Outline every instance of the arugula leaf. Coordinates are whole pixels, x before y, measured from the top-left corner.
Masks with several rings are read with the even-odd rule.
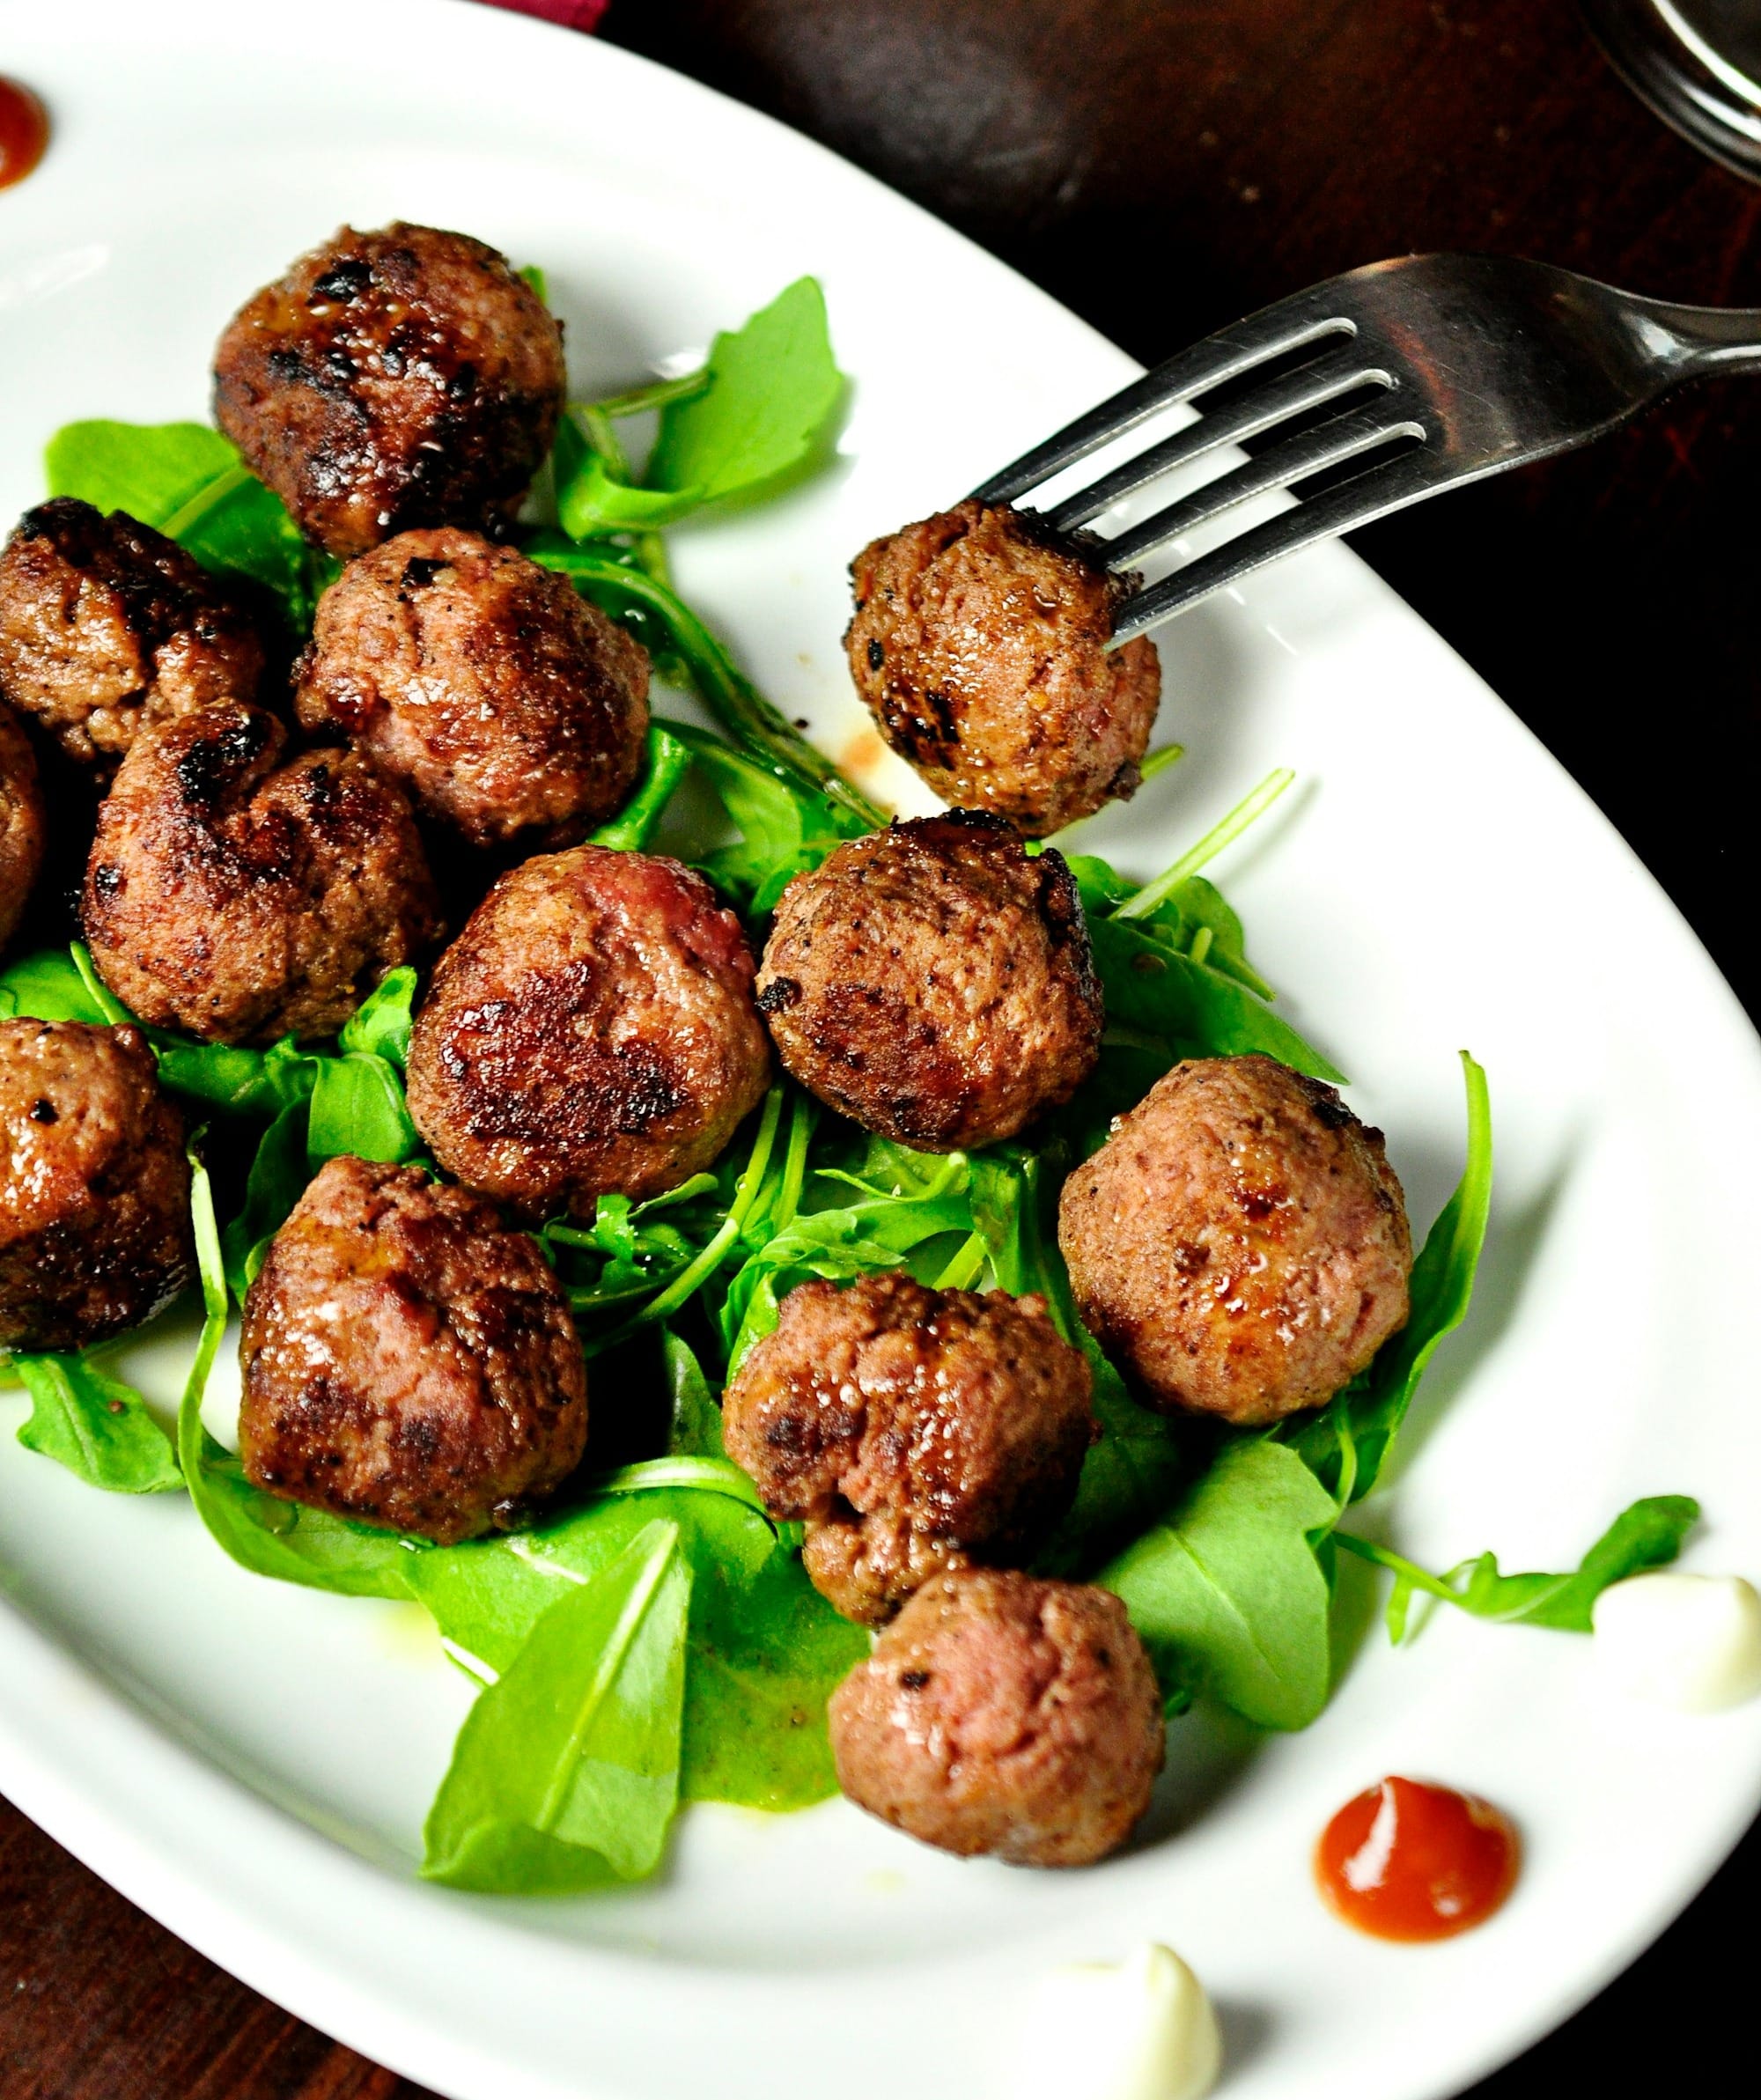
[[[1205,876],[1193,874],[1174,885],[1153,911],[1133,923],[1195,960],[1238,980],[1264,1001],[1273,1001],[1277,993],[1247,961],[1242,920],[1214,885]],[[1089,919],[1106,918],[1140,893],[1105,861],[1094,856],[1074,854],[1066,857]]]
[[[715,337],[706,366],[710,384],[703,390],[667,405],[645,478],[650,488],[676,490],[696,486],[705,503],[766,490],[812,461],[833,422],[846,384],[833,358],[822,290],[815,278],[804,276],[736,330]]]
[[[417,972],[408,965],[391,969],[345,1023],[337,1040],[341,1052],[376,1056],[392,1064],[401,1073],[405,1068],[413,1021],[413,1008],[417,985]]]
[[[273,593],[295,628],[308,626],[318,594],[336,571],[336,564],[309,549],[280,500],[248,471],[232,444],[208,426],[185,423],[148,425],[92,419],[64,425],[49,441],[44,456],[50,494],[78,497],[105,512],[119,509],[176,541],[209,569],[243,577]]]
[[[60,1463],[86,1484],[113,1492],[147,1493],[181,1489],[183,1484],[170,1440],[132,1388],[104,1374],[79,1354],[14,1355],[11,1362],[33,1402],[32,1413],[17,1433],[20,1444]]]
[[[662,1341],[669,1397],[667,1455],[725,1458],[721,1415],[695,1352],[669,1328],[664,1328]]]
[[[0,973],[0,1016],[32,1018],[46,1021],[75,1021],[97,1026],[106,1025],[111,1018],[67,950],[55,949],[18,958]]]
[[[677,1525],[658,1521],[647,1524],[609,1569],[595,1580],[576,1585],[543,1613],[505,1672],[477,1697],[425,1824],[423,1875],[453,1886],[487,1891],[558,1892],[640,1877],[658,1865],[679,1796],[689,1579]]]
[[[565,531],[578,540],[620,530],[646,530],[672,523],[711,503],[770,492],[818,464],[846,387],[831,351],[822,291],[815,279],[804,276],[735,331],[718,334],[703,372],[573,412],[571,443],[558,442],[558,512]],[[601,440],[591,418],[637,413],[657,405],[662,409],[659,432],[641,485],[632,484],[620,458]]]
[[[696,484],[680,490],[648,489],[631,482],[622,449],[610,436],[604,411],[571,407],[560,424],[552,459],[559,524],[572,539],[585,541],[618,532],[646,532],[672,524],[701,506],[704,492]]]
[[[618,816],[593,833],[590,843],[612,850],[639,851],[646,845],[674,792],[691,763],[691,750],[672,726],[655,721],[648,729],[643,774],[631,798]]]
[[[383,1057],[356,1052],[318,1060],[309,1109],[306,1152],[313,1168],[339,1154],[350,1154],[368,1161],[399,1163],[417,1156],[424,1144],[410,1116],[398,1069]]]
[[[780,1542],[743,1475],[725,1462],[663,1460],[626,1469],[581,1511],[532,1534],[436,1551],[410,1564],[410,1584],[461,1663],[483,1678],[508,1669],[563,1583],[597,1581],[645,1528],[662,1519],[677,1527],[692,1577],[684,1713],[683,1796],[776,1809],[805,1805],[836,1791],[823,1717],[829,1693],[868,1649],[867,1636],[836,1615],[808,1582],[796,1554]]]
[[[1437,1219],[1412,1268],[1409,1323],[1379,1351],[1374,1363],[1318,1415],[1280,1433],[1344,1505],[1360,1499],[1376,1485],[1424,1373],[1440,1342],[1462,1323],[1469,1308],[1489,1219],[1493,1161],[1489,1096],[1485,1072],[1465,1050],[1461,1053],[1467,1093],[1466,1160],[1462,1181]]]
[[[871,1650],[866,1632],[840,1617],[807,1581],[797,1555],[778,1542],[755,1571],[729,1553],[718,1554],[699,1565],[693,1593],[682,1792],[687,1800],[718,1801],[777,1812],[807,1806],[836,1793],[836,1778],[827,1735],[826,1704],[832,1691]]]
[[[793,876],[814,869],[855,831],[848,813],[819,794],[778,778],[773,769],[738,754],[718,739],[684,725],[671,726],[708,780],[741,838],[711,852],[697,865],[751,917],[770,912]]]
[[[248,1482],[239,1461],[223,1448],[202,1424],[201,1407],[210,1374],[227,1324],[228,1288],[208,1177],[200,1161],[192,1151],[192,1210],[205,1320],[179,1409],[177,1446],[183,1477],[205,1527],[231,1558],[253,1572],[339,1594],[402,1598],[411,1595],[402,1572],[402,1564],[425,1549],[416,1543],[271,1497]]]
[[[56,1021],[71,1020],[100,1026],[125,1023],[139,1028],[155,1051],[160,1079],[171,1090],[230,1112],[275,1115],[311,1094],[321,1058],[287,1037],[267,1050],[200,1043],[140,1024],[102,984],[84,946],[76,942],[68,951],[49,951],[20,959],[0,974],[0,1014]]]
[[[311,1175],[307,1152],[307,1111],[305,1104],[298,1102],[282,1111],[269,1125],[259,1140],[248,1174],[245,1203],[221,1234],[224,1266],[228,1288],[241,1308],[248,1286],[261,1269],[269,1242],[293,1210]]]
[[[778,1301],[797,1284],[814,1276],[845,1280],[872,1271],[909,1268],[913,1252],[938,1242],[965,1241],[974,1230],[969,1161],[958,1152],[932,1160],[878,1140],[871,1148],[871,1161],[895,1159],[901,1175],[890,1190],[834,1170],[820,1169],[825,1178],[853,1181],[863,1195],[857,1203],[803,1212],[755,1249],[728,1286],[721,1315],[722,1335],[733,1371],[755,1342],[775,1327]]]
[[[1091,920],[1089,931],[1103,988],[1109,1030],[1124,1027],[1164,1045],[1168,1065],[1187,1057],[1264,1053],[1309,1076],[1335,1084],[1345,1083],[1343,1073],[1251,991],[1239,976],[1193,958],[1142,925],[1125,922],[1116,916]]]
[[[1101,1571],[1095,1580],[1124,1601],[1173,1700],[1183,1702],[1203,1689],[1257,1726],[1286,1730],[1304,1728],[1323,1711],[1330,1690],[1329,1585],[1310,1539],[1337,1517],[1336,1504],[1292,1450],[1273,1441],[1249,1438],[1224,1444],[1209,1470],[1167,1516]]]
[[[809,744],[741,673],[726,648],[663,582],[610,554],[586,549],[558,535],[540,532],[526,544],[529,558],[560,571],[613,618],[657,630],[684,668],[700,699],[741,748],[778,777],[824,796],[858,821],[855,829],[870,829],[886,823],[888,815]]]
[[[1337,1530],[1332,1536],[1341,1548],[1393,1572],[1396,1578],[1386,1608],[1389,1632],[1396,1646],[1408,1638],[1409,1614],[1415,1592],[1436,1598],[1482,1618],[1588,1633],[1593,1630],[1593,1605],[1605,1588],[1632,1575],[1672,1563],[1700,1514],[1699,1503],[1686,1496],[1642,1498],[1621,1514],[1587,1553],[1576,1572],[1501,1575],[1496,1556],[1489,1551],[1438,1577],[1386,1546]]]

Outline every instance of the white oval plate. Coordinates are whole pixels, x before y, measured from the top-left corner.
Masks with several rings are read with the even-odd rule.
[[[1308,1734],[1253,1748],[1197,1720],[1175,1727],[1165,1798],[1143,1843],[1097,1871],[1043,1875],[936,1856],[835,1802],[791,1819],[695,1809],[655,1885],[575,1903],[474,1900],[416,1881],[419,1827],[468,1694],[411,1609],[337,1600],[253,1579],[224,1559],[182,1500],[105,1498],[16,1446],[17,1398],[0,1396],[0,1787],[123,1891],[247,1981],[350,2043],[459,2100],[801,2100],[834,2074],[846,2100],[1002,2094],[1015,2007],[1049,1964],[1114,1956],[1146,1935],[1180,1948],[1222,2003],[1238,2100],[1426,2100],[1455,2090],[1556,2023],[1630,1959],[1697,1890],[1757,1807],[1761,1710],[1689,1722],[1603,1704],[1583,1639],[1443,1618],[1398,1654],[1373,1630],[1328,1715]],[[1490,1070],[1500,1154],[1494,1227],[1471,1322],[1433,1371],[1383,1521],[1404,1546],[1434,1565],[1492,1546],[1511,1567],[1571,1565],[1613,1511],[1644,1492],[1698,1492],[1708,1514],[1690,1564],[1761,1572],[1761,1463],[1749,1301],[1761,1268],[1757,1042],[1709,961],[1606,822],[1490,692],[1349,553],[1322,549],[1168,631],[1164,726],[1192,755],[1089,836],[1146,874],[1274,763],[1296,767],[1305,785],[1219,871],[1293,1016],[1355,1076],[1354,1100],[1384,1125],[1422,1227],[1459,1169],[1462,1043]],[[839,661],[845,560],[869,535],[939,506],[1128,375],[1127,361],[1065,311],[930,219],[799,137],[615,50],[480,8],[428,0],[306,0],[296,10],[129,0],[0,1],[5,66],[44,92],[57,121],[50,158],[0,206],[0,513],[39,496],[41,439],[68,417],[203,416],[209,350],[233,305],[337,222],[410,217],[465,227],[549,269],[579,385],[613,387],[736,320],[802,270],[822,276],[856,405],[836,473],[770,509],[675,535],[682,584],[784,707],[844,753],[864,729]],[[1308,1882],[1309,1846],[1333,1808],[1389,1770],[1436,1776],[1492,1796],[1521,1821],[1528,1863],[1515,1898],[1488,1929],[1427,1950],[1358,1939],[1324,1914]]]

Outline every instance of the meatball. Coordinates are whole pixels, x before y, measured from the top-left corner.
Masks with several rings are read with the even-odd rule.
[[[639,772],[647,724],[648,655],[637,641],[578,593],[564,577],[468,532],[444,529],[404,533],[351,563],[320,602],[313,640],[301,663],[297,703],[299,722],[311,733],[342,732],[406,790],[419,809],[482,848],[571,844],[623,806]]]
[[[420,1170],[341,1156],[326,1163],[276,1236],[246,1298],[241,1339],[240,1453],[248,1478],[277,1497],[447,1544],[519,1523],[576,1469],[588,1431],[586,1364],[564,1291],[536,1244],[480,1197],[432,1182]]]
[[[286,732],[275,718],[251,705],[221,704],[143,729],[100,809],[81,902],[84,932],[102,980],[140,1020],[221,1043],[269,1043],[287,1034],[306,1039],[334,1035],[389,969],[416,960],[438,932],[433,887],[412,816],[401,794],[356,753],[313,752],[278,766]]]
[[[313,541],[343,558],[367,550],[409,526],[483,523],[516,505],[554,439],[567,385],[560,328],[542,302],[496,250],[466,235],[401,223],[368,233],[346,227],[250,299],[226,327],[217,349],[214,401],[217,421]]]
[[[1087,1361],[1057,1333],[1042,1297],[928,1289],[903,1272],[867,1275],[845,1288],[815,1278],[785,1297],[776,1330],[752,1348],[726,1394],[724,1420],[728,1453],[752,1476],[772,1516],[807,1523],[804,1563],[814,1583],[846,1617],[880,1625],[931,1576],[950,1567],[1028,1558],[1069,1508],[1094,1431]]]
[[[17,927],[42,863],[46,831],[45,811],[35,762],[26,735],[9,709],[0,701],[0,951],[4,949]]]
[[[752,1001],[753,960],[735,917],[719,907],[706,881],[672,859],[586,845],[527,862],[501,877],[440,962],[413,1032],[409,1061],[409,1110],[437,1159],[448,1172],[534,1219],[564,1210],[590,1217],[596,1197],[614,1190],[642,1198],[674,1187],[714,1161],[766,1090],[769,1047]]]
[[[153,1054],[139,1029],[12,1018],[0,1021],[0,1347],[22,1352],[71,1352],[140,1324],[171,1301],[194,1278],[189,1180],[181,1117],[160,1091]]]
[[[1411,1242],[1401,1187],[1385,1156],[1382,1132],[1365,1127],[1330,1087],[1259,1055],[1183,1062],[1166,1075],[1136,1109],[1116,1121],[1107,1144],[1065,1183],[1058,1235],[1084,1321],[1160,1409],[1219,1416],[1238,1426],[1261,1426],[1324,1403],[1359,1372],[1408,1318]]]
[[[995,812],[1031,836],[1047,836],[1136,790],[1160,692],[1155,645],[1140,637],[1109,652],[1115,608],[1138,578],[1109,574],[1092,556],[1100,544],[1056,534],[1035,514],[971,500],[869,545],[852,564],[856,613],[844,638],[853,680],[887,741],[949,803]]]
[[[223,699],[252,699],[264,671],[265,648],[252,616],[233,590],[203,568],[176,543],[119,511],[106,517],[87,503],[63,497],[26,512],[0,553],[0,696],[38,721],[79,763],[108,770],[128,750],[141,724]]]
[[[1004,1571],[976,1570],[943,1575],[923,1587],[829,1701],[830,1738],[841,1788],[858,1805],[918,1839],[961,1855],[991,1853],[1015,1864],[1050,1867],[1088,1865],[1119,1847],[1146,1810],[1164,1754],[1161,1699],[1148,1658],[1118,1599],[1098,1588]]]
[[[1072,1094],[1098,1058],[1104,1009],[1079,894],[1065,860],[1054,849],[1032,857],[1002,820],[960,810],[944,817],[914,820],[840,845],[817,871],[796,878],[782,895],[761,968],[758,1000],[785,1069],[814,1094],[867,1129],[919,1150],[945,1153],[1006,1139]]]

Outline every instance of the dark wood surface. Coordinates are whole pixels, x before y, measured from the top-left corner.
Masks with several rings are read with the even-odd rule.
[[[1695,156],[1617,84],[1564,0],[615,0],[602,33],[771,112],[844,153],[979,239],[1147,361],[1271,298],[1356,264],[1411,249],[1523,252],[1669,298],[1761,305],[1761,193]],[[1598,799],[1657,873],[1754,1010],[1761,983],[1755,947],[1758,516],[1750,497],[1761,468],[1761,388],[1707,387],[1595,451],[1425,507],[1360,536],[1360,550],[1499,689]],[[0,1803],[0,2100],[420,2100],[418,2091],[285,2015],[172,1939]],[[1599,2082],[1616,2094],[1714,2087],[1717,2061],[1749,2061],[1751,1988],[1735,1987],[1761,1894],[1761,1844],[1753,1835],[1696,1906],[1628,1976],[1557,2035],[1477,2091],[1476,2100],[1534,2100]],[[910,296],[877,260],[877,296]]]

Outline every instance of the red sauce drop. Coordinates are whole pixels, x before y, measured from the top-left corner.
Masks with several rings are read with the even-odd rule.
[[[0,76],[0,188],[15,184],[26,177],[40,162],[48,142],[49,127],[47,114],[41,101],[26,87]]]
[[[1520,1848],[1514,1827],[1499,1809],[1476,1796],[1404,1778],[1390,1777],[1349,1802],[1329,1823],[1315,1848],[1315,1872],[1323,1897],[1341,1919],[1374,1936],[1400,1942],[1426,1942],[1452,1936],[1485,1921],[1503,1903],[1516,1879]]]

